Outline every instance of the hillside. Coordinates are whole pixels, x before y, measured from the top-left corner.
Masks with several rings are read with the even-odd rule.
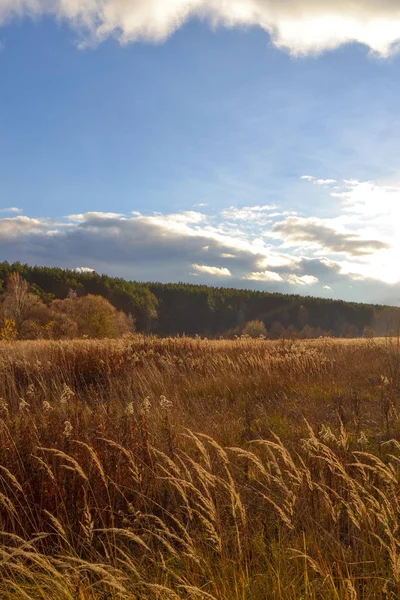
[[[327,334],[343,337],[356,337],[365,333],[366,327],[369,334],[386,334],[395,331],[400,321],[400,309],[386,306],[353,303],[335,300],[238,289],[209,287],[204,285],[147,283],[135,282],[96,273],[45,267],[32,267],[25,264],[1,262],[0,267],[0,291],[4,291],[7,280],[11,273],[18,272],[30,285],[30,291],[36,294],[44,303],[49,304],[52,300],[65,298],[71,289],[76,291],[79,296],[89,294],[101,295],[111,302],[116,308],[135,317],[137,331],[156,334],[161,336],[182,334],[215,337],[240,335],[245,324],[253,320],[261,320],[267,329],[268,336],[273,338],[295,333],[305,337],[316,337]]]

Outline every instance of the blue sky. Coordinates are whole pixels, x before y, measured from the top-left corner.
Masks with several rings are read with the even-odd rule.
[[[195,282],[400,304],[399,242],[396,229],[400,213],[400,58],[397,53],[397,31],[400,39],[400,11],[393,0],[367,1],[362,15],[352,1],[332,9],[329,2],[288,0],[283,7],[274,0],[170,0],[93,0],[4,1],[0,7],[0,208],[0,247],[2,259],[75,268],[82,266],[134,279]]]

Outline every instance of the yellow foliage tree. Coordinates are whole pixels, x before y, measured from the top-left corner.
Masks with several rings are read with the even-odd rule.
[[[18,332],[17,328],[16,323],[13,319],[10,319],[5,317],[3,322],[3,326],[0,330],[0,337],[1,341],[7,342],[16,340],[18,337]]]
[[[130,332],[134,330],[134,323],[132,318],[119,311],[103,296],[89,294],[81,297],[69,297],[64,300],[56,300],[51,303],[51,310],[56,314],[61,314],[69,317],[76,323],[78,336],[82,336],[92,338],[114,338]]]

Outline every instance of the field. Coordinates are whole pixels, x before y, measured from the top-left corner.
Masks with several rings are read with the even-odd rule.
[[[397,339],[291,341],[168,339],[136,337],[114,341],[25,342],[3,343],[0,348],[0,598],[41,600],[198,599],[234,600],[391,599],[400,598],[400,345]]]

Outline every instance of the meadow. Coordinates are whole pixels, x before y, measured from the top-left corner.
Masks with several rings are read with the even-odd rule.
[[[37,600],[208,599],[223,600],[394,599],[400,597],[400,350],[399,339],[320,340],[209,340],[182,338],[161,339],[137,335],[114,341],[67,341],[3,342],[0,350],[0,598]]]

